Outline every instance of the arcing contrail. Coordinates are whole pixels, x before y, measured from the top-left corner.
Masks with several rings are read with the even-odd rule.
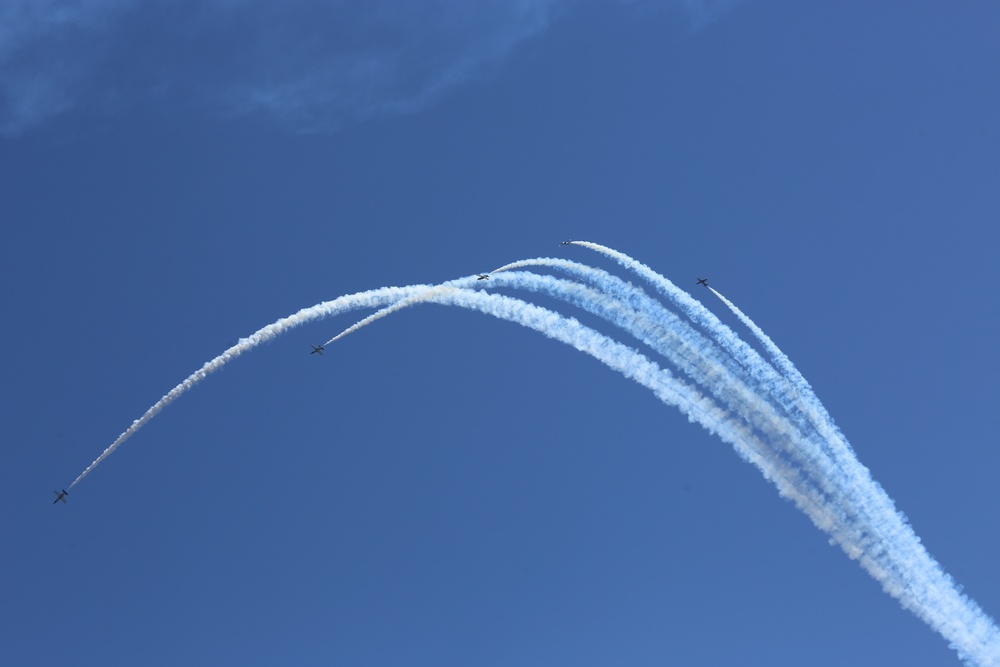
[[[996,626],[976,604],[961,592],[953,580],[928,553],[913,530],[880,485],[871,478],[868,469],[861,464],[806,380],[790,360],[753,320],[717,291],[709,287],[712,292],[750,329],[780,370],[796,388],[830,442],[832,456],[858,493],[858,501],[865,506],[879,534],[886,537],[882,542],[886,550],[878,556],[897,572],[900,581],[891,586],[883,581],[883,588],[899,600],[901,604],[944,635],[960,655],[971,661],[975,653],[968,650],[968,644],[979,645],[995,661],[972,664],[1000,664],[1000,640]],[[969,628],[977,629],[971,638],[965,634]]]
[[[286,331],[313,320],[332,316],[355,309],[378,307],[404,299],[431,289],[427,284],[403,287],[389,287],[346,295],[334,300],[303,309],[292,315],[281,319],[258,330],[208,362],[171,390],[154,404],[95,459],[70,485],[70,490],[123,443],[140,429],[165,407],[192,388],[211,373],[221,368],[231,360]]]
[[[779,451],[756,450],[751,461],[821,528],[904,606],[945,636],[962,657],[974,664],[995,664],[977,659],[977,648],[1000,661],[1000,632],[980,608],[963,594],[927,552],[883,489],[873,480],[831,423],[817,428],[829,438],[825,446],[795,428],[793,422],[802,420],[792,405],[784,418],[769,411],[770,404],[760,399],[748,413],[736,375],[729,372],[725,386],[736,389],[735,393],[715,392],[733,414],[738,414],[767,436],[768,443]],[[683,365],[683,360],[657,344],[637,314],[613,313],[603,297],[553,279],[510,271],[515,266],[558,263],[551,260],[528,260],[493,271],[493,286],[508,286],[549,293],[604,317],[656,349],[675,364]],[[736,348],[732,353],[761,381],[760,390],[775,386],[775,370],[708,312],[700,313],[702,326],[717,335],[725,329],[720,344]],[[430,292],[384,309],[337,335],[337,339],[408,305],[430,301],[477,308],[473,296],[457,297],[462,291],[451,288]],[[819,403],[804,380],[796,381],[797,372],[783,368],[807,403]],[[712,343],[694,338],[701,360],[708,360]],[[706,382],[698,370],[684,369],[699,384]],[[674,324],[665,320],[660,332],[667,335]],[[728,372],[721,363],[713,370],[720,375]],[[711,431],[723,435],[718,429],[700,422]],[[693,299],[683,292],[677,300]],[[651,278],[669,283],[656,273]],[[600,284],[600,275],[594,274],[592,280]],[[797,441],[782,446],[790,436]],[[781,464],[788,457],[794,465]],[[801,466],[805,479],[798,474]]]
[[[547,294],[600,316],[651,347],[672,365],[754,427],[767,431],[772,442],[797,464],[816,469],[825,462],[817,454],[817,447],[800,447],[803,435],[812,437],[812,427],[799,421],[789,424],[773,411],[785,408],[779,400],[770,405],[768,392],[762,391],[753,378],[710,338],[705,337],[641,290],[604,271],[568,260],[542,258],[515,262],[492,272],[495,287],[509,286]],[[505,272],[527,266],[543,266],[563,271],[584,280],[599,290],[599,295],[575,283],[520,272],[507,282]],[[826,493],[845,490],[829,488],[837,483],[837,478],[826,474],[816,476],[815,483]],[[773,368],[757,372],[769,380],[768,371],[773,375]]]
[[[684,372],[697,384],[714,395],[738,424],[723,432],[716,420],[706,420],[670,400],[666,403],[680,407],[690,418],[735,447],[739,455],[759,468],[767,479],[775,484],[781,495],[788,498],[853,559],[860,559],[864,567],[879,581],[890,582],[893,574],[885,565],[866,556],[866,518],[858,515],[858,508],[852,503],[834,503],[830,499],[844,496],[848,492],[843,481],[815,443],[808,440],[759,396],[755,394],[721,364],[710,360],[711,342],[702,337],[692,358],[698,360],[701,367],[687,363],[673,348],[683,348],[685,342],[673,332],[669,319],[659,330],[660,340],[652,330],[655,325],[641,312],[628,310],[620,301],[610,300],[582,285],[535,274],[511,271],[507,266],[492,272],[494,287],[511,287],[544,293],[580,307],[609,321],[648,345]],[[365,318],[337,335],[338,339],[407,306],[431,302],[481,309],[470,296],[459,302],[456,288],[445,286],[469,281],[462,278],[388,307]],[[673,387],[678,396],[688,398],[690,389],[683,382],[668,375],[662,382]],[[514,263],[519,266],[536,264],[549,265],[563,261],[542,259]],[[602,282],[600,270],[591,269],[594,273],[588,277],[598,284]],[[578,265],[574,270],[586,273],[587,269]],[[651,311],[656,316],[663,308]]]
[[[583,325],[574,319],[514,298],[443,285],[372,314],[334,337],[339,339],[406,306],[421,303],[434,303],[471,309],[533,329],[593,357],[652,391],[666,404],[677,408],[691,420],[733,446],[740,456],[760,469],[766,478],[777,486],[780,495],[789,499],[810,516],[816,525],[825,530],[837,530],[838,520],[829,504],[819,502],[819,496],[808,488],[799,472],[777,457],[773,456],[769,447],[743,422],[689,385],[673,377],[669,371],[660,367],[638,352]],[[532,274],[525,274],[524,278],[529,281]],[[533,276],[542,279],[546,276]]]
[[[448,291],[452,286],[466,283],[470,284],[475,278],[469,277],[451,281],[419,291],[408,297],[398,300],[390,306],[386,307],[371,315],[361,320],[356,324],[325,342],[323,346],[329,345],[378,319],[402,309],[421,302],[433,300],[434,296],[439,293]]]
[[[757,379],[774,399],[787,404],[789,386],[780,380],[769,364],[765,364],[757,353],[743,342],[734,332],[688,293],[678,287],[665,277],[639,261],[621,252],[599,244],[582,241],[572,241],[571,245],[576,245],[594,250],[611,258],[627,269],[637,274],[652,285],[694,323],[706,331],[717,344],[724,349],[729,356],[749,373],[757,374]]]
[[[805,380],[786,357],[755,324],[751,328],[780,367],[787,381],[793,385],[792,395],[773,380],[774,369],[698,302],[661,275],[629,256],[602,245],[586,242],[572,242],[607,255],[644,278],[672,301],[763,383],[760,388],[771,392],[785,405],[792,399],[791,418],[806,405],[805,416],[823,438],[819,459],[827,462],[815,473],[836,475],[847,491],[842,496],[830,498],[831,502],[856,515],[864,538],[858,543],[840,545],[881,583],[885,591],[947,639],[962,659],[970,664],[1000,666],[1000,630],[976,603],[963,594],[952,579],[928,553],[911,527],[881,486],[872,479],[867,468],[861,464]],[[744,323],[751,324],[750,319],[739,312]]]
[[[822,404],[815,395],[811,386],[787,356],[778,347],[773,341],[757,324],[730,301],[711,286],[707,288],[728,307],[753,334],[761,344],[776,367],[795,389],[798,397],[808,403],[805,411],[814,423],[820,423],[838,440],[843,441],[843,437]]]
[[[609,255],[647,280],[681,310],[680,317],[640,289],[602,270],[566,260],[548,259],[525,260],[501,267],[482,285],[469,276],[436,286],[422,285],[377,290],[351,295],[304,310],[267,326],[208,363],[156,403],[77,478],[77,482],[167,404],[229,360],[295,325],[359,308],[383,308],[331,339],[328,344],[389,314],[418,303],[435,303],[472,309],[526,326],[583,351],[654,392],[660,399],[733,446],[738,454],[753,465],[837,544],[907,608],[941,634],[970,666],[1000,667],[1000,631],[993,620],[964,595],[928,553],[884,490],[873,480],[799,372],[751,320],[716,292],[759,339],[775,368],[691,296],[648,267],[615,250],[587,242],[573,242]],[[560,314],[508,296],[476,290],[482,288],[521,289],[549,296],[603,318],[652,350],[677,371],[676,375],[636,350]],[[569,275],[574,281],[517,270],[538,265]]]

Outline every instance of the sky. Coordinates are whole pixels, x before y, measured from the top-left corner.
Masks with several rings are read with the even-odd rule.
[[[301,308],[364,289],[450,280],[532,257],[573,258],[633,279],[606,258],[561,240],[597,241],[636,257],[686,289],[749,342],[749,331],[694,280],[703,276],[758,323],[800,368],[871,473],[904,512],[928,550],[989,615],[1000,616],[996,434],[1000,177],[1000,8],[984,3],[549,1],[319,3],[8,0],[0,5],[0,268],[4,309],[2,399],[0,649],[9,664],[586,665],[960,665],[946,641],[897,603],[731,448],[634,383],[571,348],[507,322],[432,304],[411,307],[331,345],[322,357],[308,353],[369,311],[304,325],[244,355],[176,401],[72,489],[66,506],[51,503],[127,426],[176,384],[242,337]],[[569,315],[576,310],[540,296],[518,294]]]

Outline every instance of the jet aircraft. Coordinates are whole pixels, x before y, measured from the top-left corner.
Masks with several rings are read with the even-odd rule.
[[[53,505],[54,504],[61,500],[65,505],[68,501],[64,498],[69,494],[66,490],[62,490],[62,492],[60,493],[56,491],[52,492],[56,495],[56,500],[53,501]]]
[[[565,241],[561,242],[561,245],[566,246],[566,245],[570,245],[572,242],[570,239],[569,241]]]
[[[320,345],[321,346],[312,345],[313,349],[310,353],[310,354],[314,354],[318,353],[322,356],[324,350],[324,346]]]
[[[706,278],[700,278],[702,279],[698,279],[697,284],[700,285],[708,287]]]
[[[489,274],[479,274],[477,278],[477,282],[479,280],[484,280],[489,279]]]

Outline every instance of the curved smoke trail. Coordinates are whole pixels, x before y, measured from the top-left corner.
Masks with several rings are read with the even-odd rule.
[[[73,486],[165,406],[233,358],[288,329],[308,321],[360,308],[383,308],[334,337],[327,344],[407,306],[426,302],[469,308],[529,327],[590,355],[654,392],[660,399],[733,446],[738,454],[753,465],[837,544],[907,608],[941,634],[970,666],[1000,667],[1000,629],[973,601],[966,597],[927,552],[885,491],[872,479],[803,377],[762,331],[721,295],[715,292],[753,332],[777,367],[771,365],[691,296],[648,267],[619,252],[597,244],[573,242],[609,256],[647,280],[676,306],[690,323],[638,288],[598,269],[565,260],[526,260],[499,268],[487,285],[470,277],[435,286],[420,285],[363,292],[305,309],[262,329],[209,362],[157,402],[75,480]],[[508,287],[549,295],[604,318],[652,349],[688,379],[676,376],[641,353],[560,314],[508,296],[474,290],[483,287]],[[516,270],[532,265],[548,267],[568,274],[581,283]]]
[[[809,424],[797,419],[790,423],[775,414],[775,410],[788,409],[786,402],[774,401],[773,405],[767,401],[772,396],[713,341],[695,330],[641,290],[602,270],[566,260],[544,258],[511,263],[493,272],[496,286],[504,286],[503,273],[519,267],[543,266],[564,271],[593,284],[604,296],[585,292],[576,284],[520,273],[508,286],[547,294],[588,311],[614,324],[652,348],[676,368],[718,398],[729,410],[757,428],[766,430],[772,442],[780,437],[784,452],[800,465],[815,468],[827,464],[815,447],[801,447],[802,438],[817,440]],[[815,484],[826,494],[846,492],[838,477],[824,472],[816,477]],[[618,313],[627,303],[638,313],[628,321],[629,317]],[[775,374],[773,369],[757,372],[770,381]]]
[[[674,377],[669,370],[660,367],[644,355],[582,324],[573,318],[567,318],[553,311],[511,297],[465,289],[447,283],[387,307],[361,320],[330,340],[337,340],[407,306],[426,302],[474,310],[530,328],[593,357],[652,391],[664,403],[680,410],[691,422],[699,424],[710,433],[731,444],[740,456],[760,469],[763,475],[777,487],[780,495],[792,501],[823,530],[834,530],[838,523],[836,510],[814,493],[802,479],[798,471],[789,467],[778,457],[774,457],[769,446],[742,421],[688,384]],[[469,279],[461,279],[450,283],[467,283]]]
[[[304,309],[264,327],[239,342],[208,362],[171,390],[154,404],[95,459],[67,488],[71,489],[128,439],[146,424],[164,408],[199,383],[203,379],[235,358],[282,333],[310,321],[361,308],[376,308],[424,292],[432,287],[428,285],[415,285],[403,287],[387,287],[348,295]]]
[[[780,445],[793,430],[794,413],[784,417],[769,413],[753,417],[739,408],[738,395],[722,399],[727,407],[767,435],[765,450],[756,449],[751,462],[822,529],[853,559],[881,584],[887,593],[945,637],[963,660],[976,665],[1000,665],[1000,631],[978,605],[964,594],[931,556],[880,485],[873,481],[845,441],[830,443],[825,447],[800,433],[799,448]],[[670,359],[674,356],[649,339],[640,320],[617,317],[601,309],[607,307],[602,298],[575,284],[531,274],[512,272],[508,281],[501,277],[512,265],[494,271],[494,286],[510,286],[546,293],[605,317]],[[485,295],[456,297],[465,290],[444,287],[390,306],[356,323],[332,340],[336,340],[406,306],[429,302],[457,305],[491,313],[476,301]],[[774,370],[730,330],[708,313],[703,322],[710,331],[728,330],[731,337],[721,343],[741,346],[732,353],[765,383],[760,388],[774,385]],[[818,401],[803,379],[796,388],[807,402]],[[805,469],[805,483],[796,468],[781,463],[782,456],[788,456]],[[725,383],[738,387],[738,378],[730,374]],[[721,437],[720,430],[690,417]],[[663,334],[669,332],[670,322],[661,322]],[[701,349],[707,360],[710,342]],[[769,452],[770,445],[779,447],[777,452]],[[836,427],[822,429],[830,435]],[[727,373],[723,365],[715,371]],[[528,259],[520,266],[537,261]],[[823,491],[817,497],[816,486]]]
[[[856,510],[863,523],[864,540],[845,551],[882,584],[883,589],[948,640],[952,648],[969,664],[1000,667],[1000,628],[976,603],[962,593],[954,581],[928,553],[905,518],[882,487],[871,476],[869,470],[858,461],[850,445],[833,422],[810,386],[776,345],[754,324],[751,328],[776,362],[794,389],[790,397],[794,405],[806,405],[805,415],[823,438],[823,449],[831,464],[827,469],[834,470],[849,490],[843,497],[832,499]],[[693,321],[706,330],[737,360],[777,395],[787,395],[786,391],[766,378],[775,370],[699,302],[649,267],[618,251],[595,243],[576,241],[572,243],[602,253],[645,279],[680,308]],[[879,570],[889,572],[888,578],[877,575]],[[748,317],[740,313],[743,323],[752,323]],[[736,313],[735,305],[725,302]]]
[[[752,319],[716,290],[708,288],[748,327],[780,370],[795,387],[819,427],[827,436],[832,453],[844,475],[858,492],[858,502],[866,507],[875,524],[872,528],[885,538],[879,541],[888,548],[882,555],[904,579],[907,594],[899,594],[883,583],[883,588],[899,600],[901,605],[929,624],[951,641],[951,647],[972,664],[1000,665],[1000,633],[993,622],[977,604],[961,592],[960,588],[927,551],[913,529],[885,491],[870,475],[870,471],[857,460],[852,449],[806,380],[791,361]],[[960,642],[955,638],[965,633],[969,627],[975,629],[971,643],[994,661],[975,663],[972,658],[977,653],[966,648],[971,640]]]

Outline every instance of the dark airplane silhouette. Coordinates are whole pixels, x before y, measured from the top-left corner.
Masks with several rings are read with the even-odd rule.
[[[565,241],[561,242],[561,245],[566,246],[564,245],[568,245],[572,243],[572,241]]]
[[[313,349],[311,353],[309,354],[314,354],[318,353],[322,356],[324,348],[324,346],[320,345],[321,346],[312,345]]]
[[[703,278],[699,279],[698,278],[697,284],[700,285],[708,287],[707,286],[707,279]]]
[[[68,501],[64,498],[69,494],[66,490],[62,490],[62,492],[60,493],[56,491],[52,492],[56,495],[56,500],[53,501],[53,505],[54,504],[61,500],[65,505]]]
[[[487,274],[479,274],[476,281],[481,280],[489,279],[489,275]]]

